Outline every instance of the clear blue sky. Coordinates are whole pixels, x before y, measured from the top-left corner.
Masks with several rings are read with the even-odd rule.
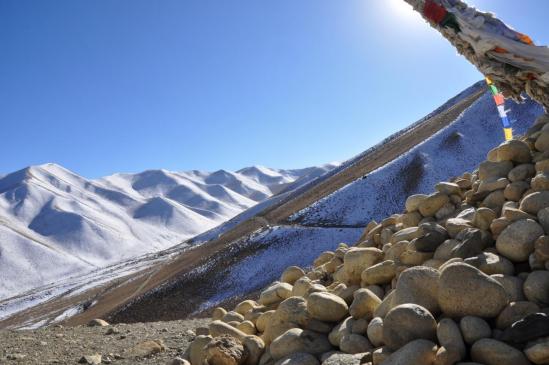
[[[255,164],[284,168],[296,168],[349,158],[435,109],[448,99],[482,77],[474,67],[456,53],[452,47],[399,0],[183,0],[78,0],[0,0],[0,174],[34,164],[55,162],[91,178],[122,171],[135,172],[151,168],[216,170],[220,168],[233,169]],[[549,44],[547,28],[548,1],[472,0],[480,8],[493,11],[518,30],[530,34],[539,44]]]

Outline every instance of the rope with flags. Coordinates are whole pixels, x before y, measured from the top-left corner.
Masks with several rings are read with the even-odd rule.
[[[504,132],[505,140],[511,140],[513,137],[513,133],[510,120],[507,115],[505,108],[505,99],[502,93],[498,89],[489,77],[485,77],[486,81],[491,92],[494,100],[497,107],[498,113],[501,119],[502,124]]]
[[[456,35],[473,30],[466,21],[468,18],[461,14],[455,5],[451,12],[444,6],[440,2],[450,5],[452,4],[456,5],[460,1],[455,0],[451,1],[446,0],[405,0],[409,3],[417,10],[421,12],[426,19],[442,28],[452,29]],[[505,98],[503,94],[489,77],[485,77],[486,81],[494,99],[503,128],[505,140],[511,140],[513,136],[512,126],[505,109]],[[483,21],[487,24],[483,25],[488,28],[492,27],[500,36],[493,38],[499,41],[505,40],[504,36],[519,43],[532,46],[533,42],[528,36],[510,29],[502,22],[497,19],[488,18]],[[508,50],[500,46],[496,46],[492,51],[492,58],[501,59],[501,55],[509,53]],[[472,38],[478,38],[481,33]],[[485,32],[484,35],[491,35]],[[464,30],[462,26],[466,26]],[[506,44],[511,44],[507,41]]]

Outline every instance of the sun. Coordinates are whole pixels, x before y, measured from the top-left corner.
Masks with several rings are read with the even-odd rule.
[[[401,20],[414,21],[418,21],[418,14],[413,10],[412,6],[403,0],[385,0],[392,15],[401,19]]]

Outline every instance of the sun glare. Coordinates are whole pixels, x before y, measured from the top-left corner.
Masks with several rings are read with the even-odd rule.
[[[418,19],[418,14],[416,14],[411,5],[409,5],[406,1],[402,0],[384,0],[387,4],[389,10],[393,16],[397,17],[402,20],[413,22],[417,22],[419,18]]]

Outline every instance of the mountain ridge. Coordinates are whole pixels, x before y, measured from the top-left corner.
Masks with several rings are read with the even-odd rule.
[[[214,227],[273,195],[277,185],[290,184],[306,173],[322,173],[332,166],[291,170],[248,167],[241,170],[257,172],[258,181],[243,174],[222,170],[211,172],[200,171],[176,172],[165,170],[149,170],[139,173],[119,173],[97,179],[87,179],[55,163],[47,163],[23,168],[0,178],[0,239],[3,244],[0,250],[0,274],[4,279],[0,285],[0,299],[55,280],[61,275],[69,275],[98,268],[129,258],[167,248]],[[51,275],[47,273],[54,264],[56,268]]]

